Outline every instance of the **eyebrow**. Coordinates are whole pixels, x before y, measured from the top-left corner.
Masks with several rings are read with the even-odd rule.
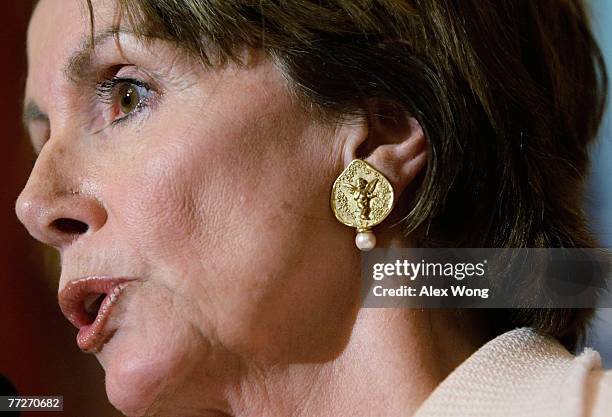
[[[84,36],[79,44],[80,46],[72,53],[71,53],[63,70],[64,77],[71,82],[76,84],[90,73],[92,66],[92,57],[96,46],[103,44],[111,39],[115,39],[122,33],[132,33],[128,29],[112,26],[97,33],[92,36],[90,35]],[[24,107],[22,119],[22,124],[26,130],[31,122],[36,121],[42,121],[49,122],[48,115],[42,112],[37,104],[33,101],[29,100]]]
[[[94,34],[84,37],[79,46],[69,57],[63,71],[64,75],[66,79],[75,83],[84,78],[89,72],[92,63],[91,59],[96,47],[112,39],[118,40],[118,35],[123,33],[128,34],[134,33],[124,28],[113,26]]]

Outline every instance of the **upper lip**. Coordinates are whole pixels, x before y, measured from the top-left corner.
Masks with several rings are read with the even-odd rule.
[[[116,288],[129,281],[133,281],[134,278],[122,278],[103,276],[88,276],[70,281],[59,293],[58,298],[60,308],[65,317],[76,327],[82,331],[98,333],[102,333],[104,329],[104,323],[100,322],[98,315],[100,306],[107,295],[111,295]],[[93,345],[97,341],[93,334],[89,344]],[[88,350],[96,346],[87,346]],[[120,288],[115,293],[121,290]]]

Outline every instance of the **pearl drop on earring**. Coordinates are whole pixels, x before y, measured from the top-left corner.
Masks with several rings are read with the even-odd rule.
[[[367,230],[365,231],[359,231],[355,238],[355,243],[358,249],[362,251],[368,251],[372,249],[376,246],[376,237],[372,231]]]

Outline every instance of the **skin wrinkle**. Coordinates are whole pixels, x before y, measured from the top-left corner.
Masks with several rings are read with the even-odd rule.
[[[28,37],[29,71],[25,94],[49,115],[51,134],[16,205],[18,216],[34,236],[60,250],[62,265],[60,289],[77,276],[94,274],[140,278],[127,288],[108,324],[115,334],[96,356],[105,371],[106,388],[111,402],[127,416],[158,415],[166,417],[202,416],[213,409],[236,417],[338,415],[349,409],[357,415],[392,415],[413,411],[437,382],[438,368],[427,356],[444,354],[453,366],[463,360],[483,340],[452,333],[439,340],[439,346],[429,351],[417,348],[425,336],[417,329],[425,316],[411,315],[410,321],[388,311],[359,310],[359,256],[354,245],[354,231],[336,222],[329,208],[329,188],[343,167],[344,159],[367,140],[382,146],[401,146],[408,138],[383,125],[367,127],[364,121],[340,125],[318,119],[295,99],[284,75],[272,61],[254,53],[250,65],[198,66],[160,40],[140,49],[127,36],[123,45],[108,44],[96,53],[96,75],[117,71],[138,77],[151,77],[163,96],[153,107],[92,137],[86,127],[104,119],[106,106],[82,104],[94,100],[94,79],[85,80],[78,90],[64,79],[65,60],[87,34],[87,23],[76,1],[41,0],[31,20]],[[403,158],[389,165],[396,189],[409,182],[399,170],[424,156],[423,135],[413,140],[416,151],[388,153]],[[66,236],[51,227],[40,214],[54,209],[57,217],[77,219],[92,226],[87,234]],[[110,0],[94,2],[97,31],[116,24]],[[88,192],[71,196],[81,203],[61,205],[60,195],[86,185]],[[400,233],[380,227],[380,242],[403,241]],[[375,411],[370,404],[385,394],[396,400]],[[406,379],[425,387],[416,395],[404,388]],[[106,221],[96,223],[92,213],[105,214]],[[370,163],[382,157],[374,145]],[[117,68],[118,61],[134,68]],[[431,320],[453,321],[451,316]]]

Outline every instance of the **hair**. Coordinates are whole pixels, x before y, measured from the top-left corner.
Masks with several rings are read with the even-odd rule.
[[[264,51],[276,63],[301,101],[321,114],[339,120],[344,115],[364,112],[364,103],[372,99],[395,104],[420,123],[428,143],[428,164],[410,204],[402,215],[403,233],[418,235],[420,245],[451,247],[593,247],[597,245],[588,229],[583,210],[585,182],[589,166],[588,145],[594,141],[606,101],[607,81],[603,58],[591,32],[584,5],[580,0],[499,0],[494,2],[473,0],[297,0],[289,1],[257,0],[118,0],[120,16],[126,16],[134,30],[144,37],[164,38],[208,65],[230,61],[239,62],[240,50],[246,47]],[[590,309],[548,309],[495,310],[495,332],[501,332],[516,326],[529,326],[557,337],[572,349],[592,313]]]

